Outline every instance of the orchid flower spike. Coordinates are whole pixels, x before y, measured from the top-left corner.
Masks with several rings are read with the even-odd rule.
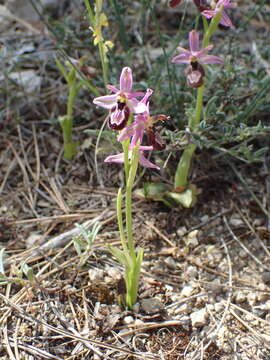
[[[111,85],[107,85],[107,88],[115,94],[98,97],[93,100],[93,103],[97,105],[106,109],[110,110],[110,114],[108,123],[110,128],[114,130],[120,130],[124,128],[128,120],[130,113],[136,113],[134,114],[143,113],[146,109],[146,105],[135,98],[139,96],[142,97],[144,94],[141,92],[132,92],[133,79],[132,76],[132,70],[128,67],[123,67],[120,78],[120,87],[119,89]]]
[[[212,0],[211,3],[211,9],[202,11],[202,15],[209,19],[213,17],[219,12],[221,8],[225,9],[228,8],[235,8],[236,6],[236,4],[231,3],[231,0]],[[220,24],[225,26],[228,27],[232,27],[233,25],[230,18],[226,12],[224,9],[221,16]]]
[[[136,115],[134,120],[132,124],[127,126],[122,130],[117,139],[121,142],[129,138],[131,138],[130,146],[133,147],[139,142],[141,145],[143,138],[144,134],[146,133],[148,140],[148,144],[153,147],[154,150],[164,150],[165,146],[160,135],[156,132],[155,124],[160,121],[164,121],[168,119],[167,115],[162,115],[150,116],[149,107],[149,97],[152,95],[153,91],[152,89],[147,89],[146,93],[141,101],[146,105],[146,110],[144,113]]]
[[[203,78],[205,74],[204,70],[201,64],[223,64],[223,60],[217,56],[209,55],[205,54],[212,49],[214,45],[210,45],[200,50],[199,47],[199,32],[192,30],[189,34],[189,42],[190,50],[180,47],[176,49],[181,53],[172,59],[172,63],[184,63],[189,65],[186,71],[187,75],[187,80],[190,87],[197,88],[203,85]]]
[[[144,155],[144,151],[149,151],[153,150],[153,146],[139,146],[139,164],[144,167],[149,168],[154,168],[158,170],[160,170],[160,167],[149,161]],[[124,163],[124,153],[118,153],[120,154],[112,155],[108,156],[104,161],[104,162],[113,163]],[[132,153],[132,148],[129,153],[130,157]]]

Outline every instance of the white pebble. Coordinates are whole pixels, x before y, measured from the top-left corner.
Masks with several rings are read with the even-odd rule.
[[[205,308],[202,309],[194,312],[190,314],[190,315],[192,326],[197,328],[200,327],[204,326],[207,322],[208,318],[208,314]]]

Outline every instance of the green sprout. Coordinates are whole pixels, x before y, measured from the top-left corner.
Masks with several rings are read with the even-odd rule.
[[[79,231],[79,234],[75,237],[73,239],[73,244],[78,255],[79,255],[80,259],[79,266],[83,266],[86,262],[91,253],[91,249],[101,227],[101,224],[97,221],[93,226],[91,230],[87,230],[86,226],[81,225],[79,224],[75,224]]]

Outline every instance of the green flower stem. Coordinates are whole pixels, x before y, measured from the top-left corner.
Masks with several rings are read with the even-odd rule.
[[[130,167],[129,158],[129,147],[130,141],[131,140],[127,139],[123,141],[122,144],[124,155],[124,163],[125,179],[126,185],[128,180]]]
[[[133,237],[132,222],[132,189],[137,171],[138,166],[139,154],[138,146],[134,146],[132,153],[131,166],[129,170],[129,174],[126,186],[126,204],[125,202],[126,208],[126,221],[127,237],[127,241],[129,252],[133,262],[136,261],[136,255]]]
[[[76,76],[76,72],[73,68],[70,73],[68,75],[68,82],[69,92],[67,106],[67,112],[66,116],[62,122],[61,124],[63,132],[64,146],[64,158],[70,160],[72,159],[76,152],[76,143],[72,142],[73,120],[73,112],[75,100],[79,90],[81,84],[77,84]]]
[[[126,239],[124,232],[123,222],[122,215],[122,192],[121,188],[119,188],[117,198],[117,218],[119,230],[121,243],[125,254],[128,255],[128,251]]]
[[[222,15],[223,9],[223,7],[221,7],[219,12],[213,17],[206,32],[205,32],[202,44],[203,48],[209,45],[209,44],[211,37],[216,30],[220,21]]]
[[[192,130],[194,130],[199,124],[200,123],[201,115],[203,107],[203,99],[204,89],[204,85],[199,88],[198,88],[197,92],[196,107],[195,112],[195,116],[190,118],[189,124],[189,128]]]
[[[209,26],[208,27],[208,22],[206,18],[203,16],[202,15],[202,19],[204,28],[204,35],[207,31]]]
[[[177,167],[174,184],[175,188],[180,187],[186,187],[188,182],[188,177],[193,155],[198,145],[192,143],[187,145],[186,149],[184,150]],[[203,111],[203,105],[204,85],[197,89],[197,95],[195,113],[189,120],[189,124],[188,125],[191,131],[194,132],[200,123],[202,111]],[[223,8],[219,9],[221,10],[212,18],[209,27],[204,20],[204,27],[205,31],[203,41],[203,48],[209,45],[211,37],[216,30],[218,26],[222,14]]]
[[[123,142],[124,156],[126,175],[125,213],[126,219],[126,235],[124,229],[122,215],[122,194],[121,189],[119,189],[117,199],[117,216],[120,238],[123,250],[121,250],[111,247],[111,250],[114,255],[125,267],[125,275],[126,293],[125,304],[131,311],[137,300],[137,296],[139,283],[141,265],[143,257],[143,249],[138,249],[136,252],[134,243],[132,225],[132,190],[138,167],[139,159],[139,144],[132,149],[132,156],[130,161],[129,158],[129,140]]]
[[[108,83],[108,60],[105,51],[104,42],[101,42],[98,44],[100,57],[102,67],[103,79],[103,81],[105,86],[105,88]]]
[[[108,83],[108,57],[107,59],[104,43],[104,41],[100,41],[98,44],[99,53],[102,69],[103,76],[103,80],[105,87]],[[89,0],[84,0],[85,4],[88,14],[89,21],[93,29],[94,29],[99,21],[100,13],[101,9],[97,9],[97,11],[95,15],[91,7]]]

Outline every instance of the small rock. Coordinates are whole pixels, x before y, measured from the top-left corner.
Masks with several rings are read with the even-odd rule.
[[[187,233],[187,228],[184,226],[180,227],[178,230],[177,228],[176,234],[177,232],[177,236],[181,237],[185,234]]]
[[[270,311],[270,300],[269,300],[265,302],[264,307],[267,311]]]
[[[221,284],[219,279],[216,279],[210,283],[206,284],[205,283],[205,288],[210,291],[214,294],[217,295],[221,295],[219,294],[223,293],[223,288],[222,284]]]
[[[205,216],[202,216],[200,220],[201,220],[202,223],[204,223],[208,221],[209,220],[209,216],[207,215],[203,215]]]
[[[164,260],[164,261],[169,268],[173,270],[177,269],[178,265],[174,259],[170,256],[168,257]]]
[[[207,303],[207,308],[209,312],[213,312],[215,309],[214,304],[209,303],[208,305]]]
[[[139,313],[140,308],[140,304],[138,302],[134,304],[133,309],[134,313]]]
[[[186,275],[191,278],[194,279],[196,279],[198,276],[198,271],[196,267],[192,266],[188,266],[188,268],[186,270]]]
[[[268,271],[266,271],[262,273],[261,277],[263,282],[268,285],[269,283],[270,285],[270,272]]]
[[[184,297],[191,297],[189,296],[193,295],[195,289],[194,288],[194,287],[187,285],[186,287],[185,285],[181,292],[181,296]]]
[[[174,314],[176,315],[183,314],[187,314],[191,312],[192,311],[192,307],[190,303],[186,302],[182,304],[181,304],[175,308]]]
[[[184,241],[186,245],[187,246],[192,247],[192,248],[197,246],[199,244],[197,236],[199,231],[197,230],[193,230],[195,231],[191,231],[186,237],[185,235]]]
[[[235,298],[235,302],[238,304],[240,304],[246,301],[247,299],[247,297],[243,292],[239,291],[238,293],[237,291]]]
[[[178,293],[172,293],[170,297],[170,298],[173,303],[180,302],[182,303],[182,299],[183,300],[180,294]]]
[[[128,325],[134,323],[134,318],[131,316],[125,316],[123,320],[124,324]]]
[[[254,250],[257,250],[261,248],[261,246],[260,242],[257,242],[259,241],[255,238],[256,239],[252,240],[251,244],[250,244],[253,249],[254,247]]]
[[[253,306],[256,304],[257,300],[257,294],[253,293],[249,293],[247,296],[247,299],[250,305]]]
[[[13,72],[9,74],[9,78],[16,82],[19,86],[23,88],[26,93],[30,94],[36,92],[38,92],[41,86],[42,78],[43,77],[38,76],[34,70],[24,70],[26,71],[14,72]]]
[[[41,243],[44,239],[44,235],[39,234],[35,233],[31,234],[26,240],[26,247],[29,249],[33,247],[34,246],[40,245]]]
[[[258,285],[258,289],[260,289],[260,292],[258,292],[258,302],[260,302],[265,303],[269,298],[268,290],[268,286],[262,283],[261,283],[259,284]]]
[[[194,312],[190,314],[190,315],[192,326],[198,328],[204,326],[207,322],[208,318],[208,314],[205,308],[202,309]]]
[[[145,326],[145,322],[140,319],[136,319],[134,322],[134,324],[136,328],[141,328],[139,327]]]
[[[215,310],[216,312],[220,312],[224,310],[224,306],[223,302],[216,302],[214,305]]]
[[[241,249],[239,252],[239,256],[242,260],[243,259],[247,258],[248,255],[246,251]]]
[[[268,344],[270,341],[270,336],[267,334],[265,334],[261,333],[260,335],[265,339]]]
[[[116,280],[121,278],[121,274],[119,270],[113,267],[109,267],[107,271],[108,275],[112,278]]]
[[[235,218],[231,218],[229,222],[230,222],[230,225],[237,227],[241,226],[243,225],[243,221],[241,219]]]
[[[259,307],[254,307],[253,310],[253,314],[257,316],[257,317],[264,318],[266,316],[267,312],[266,310]]]
[[[164,309],[164,305],[161,301],[156,298],[149,298],[147,299],[143,299],[140,304],[141,304],[141,307],[144,313],[149,314],[151,314],[158,313]]]
[[[253,223],[253,227],[260,226],[262,226],[264,222],[265,221],[261,218],[258,218],[254,220]]]
[[[166,284],[165,283],[164,288],[165,290],[167,295],[172,294],[173,290],[174,290],[173,286]]]
[[[180,319],[182,324],[182,326],[186,331],[190,331],[190,323],[191,321],[190,316],[186,315],[184,317],[183,315]]]
[[[97,282],[103,280],[104,275],[104,271],[101,269],[90,269],[88,273],[89,277],[89,279],[93,282]]]

